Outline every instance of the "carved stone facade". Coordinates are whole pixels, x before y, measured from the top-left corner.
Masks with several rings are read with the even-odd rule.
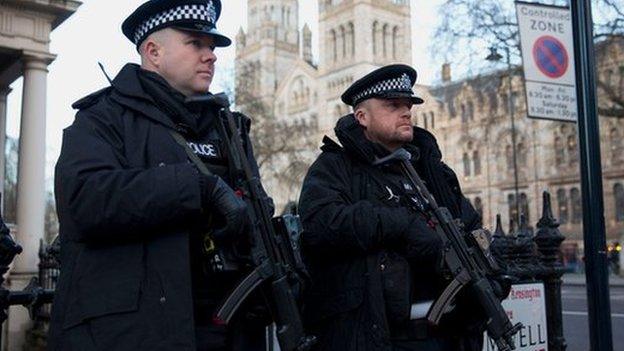
[[[539,218],[542,191],[547,190],[552,193],[554,214],[562,223],[561,229],[568,239],[582,244],[578,146],[575,124],[532,119],[526,118],[526,106],[522,74],[517,68],[513,71],[510,97],[507,71],[498,71],[457,81],[451,80],[451,67],[445,64],[442,69],[443,82],[435,86],[418,85],[416,89],[426,102],[413,109],[414,122],[429,130],[438,138],[445,160],[457,173],[466,196],[483,215],[485,226],[493,227],[496,214],[500,213],[507,224],[515,214],[515,188],[509,98],[514,106],[516,138],[516,160],[518,168],[518,206],[532,224]],[[324,134],[333,135],[332,128],[339,117],[350,112],[349,107],[340,102],[339,96],[353,81],[377,67],[394,62],[411,62],[410,6],[408,0],[319,0],[319,66],[311,62],[310,33],[307,27],[292,36],[303,37],[303,45],[292,46],[292,51],[285,50],[278,35],[262,43],[250,38],[257,27],[259,12],[268,18],[271,7],[259,0],[249,0],[249,29],[247,34],[240,31],[236,65],[247,69],[237,70],[239,80],[267,73],[271,78],[256,85],[259,96],[270,97],[273,114],[289,123],[300,123],[302,128],[318,130],[318,143]],[[600,121],[604,175],[605,214],[608,240],[617,240],[624,234],[624,118],[601,117]],[[620,100],[624,99],[624,38],[613,38],[597,44],[598,73]],[[286,187],[265,178],[279,211],[287,202],[297,200],[299,187]],[[275,18],[289,6],[296,8],[296,0],[271,1]],[[617,104],[604,87],[598,91],[602,107]],[[259,55],[261,49],[271,53],[266,61]],[[287,63],[269,68],[277,59]],[[284,156],[281,167],[288,166],[288,157]],[[318,152],[310,152],[310,160]],[[284,25],[274,21],[272,26]]]
[[[411,62],[410,5],[408,0],[322,0],[319,4],[320,59],[317,66],[312,60],[311,33],[307,25],[298,30],[298,0],[248,0],[248,28],[246,32],[241,29],[237,36],[236,69],[237,99],[243,95],[251,96],[263,102],[267,110],[275,116],[278,121],[289,126],[298,125],[304,134],[309,134],[313,130],[314,146],[318,145],[323,134],[330,134],[338,118],[350,111],[340,100],[340,95],[354,80],[375,68],[394,62]],[[290,202],[297,200],[300,188],[300,180],[294,185],[277,181],[275,177],[265,177],[264,182],[275,200],[278,211]],[[289,155],[285,154],[266,167],[286,170],[290,165]],[[306,159],[311,163],[317,151],[308,150]],[[236,101],[244,112],[248,101]],[[292,135],[293,139],[304,138],[305,135]]]

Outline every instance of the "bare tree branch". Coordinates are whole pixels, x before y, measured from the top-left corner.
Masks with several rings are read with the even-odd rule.
[[[436,41],[433,46],[434,58],[449,62],[451,57],[455,63],[460,63],[467,67],[465,74],[486,70],[491,64],[484,59],[487,54],[484,50],[488,47],[506,47],[510,49],[510,59],[513,64],[520,64],[521,59],[518,26],[513,2],[502,2],[498,0],[446,0],[440,7],[439,11],[442,19],[435,31]],[[624,47],[621,41],[624,36],[624,7],[619,0],[593,0],[594,22],[594,36],[598,52],[600,43],[607,42]],[[605,82],[606,77],[599,76],[598,87],[603,96],[599,102],[599,113],[606,117],[624,118],[624,92],[618,77]],[[561,0],[553,0],[549,2],[554,5],[567,5],[567,1]],[[608,59],[608,55],[602,55],[601,59]],[[617,66],[622,64],[613,63]]]
[[[229,82],[232,86],[228,87],[229,95],[235,95],[236,108],[251,118],[253,124],[251,134],[255,157],[259,166],[264,179],[279,184],[280,189],[272,189],[274,193],[278,191],[298,194],[304,175],[312,160],[311,150],[315,150],[316,142],[317,121],[313,119],[298,120],[277,118],[273,101],[258,95],[260,81],[261,65],[250,63],[240,63],[238,69],[243,70],[233,78],[235,73],[231,73],[232,78]]]

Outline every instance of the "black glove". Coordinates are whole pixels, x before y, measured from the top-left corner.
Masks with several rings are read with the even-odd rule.
[[[513,276],[507,275],[497,275],[497,276],[489,278],[488,279],[491,285],[494,292],[500,301],[505,300],[509,295],[513,284],[518,282],[519,280],[518,278]]]
[[[441,267],[443,245],[442,240],[433,228],[429,226],[425,219],[422,215],[415,215],[409,226],[405,234],[405,243],[404,254],[410,263],[413,269],[417,270],[430,271]]]
[[[218,176],[204,176],[201,183],[202,191],[202,202],[203,208],[222,216],[224,225],[214,230],[213,234],[213,238],[216,242],[233,241],[245,233],[249,225],[249,216],[247,210],[247,206],[243,199],[237,196],[231,187],[227,184]]]

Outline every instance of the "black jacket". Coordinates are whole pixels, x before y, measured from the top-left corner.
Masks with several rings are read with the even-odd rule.
[[[299,206],[304,228],[302,239],[304,253],[312,279],[312,285],[306,296],[305,316],[308,324],[320,337],[320,350],[390,350],[390,329],[385,306],[382,277],[380,270],[389,248],[379,247],[377,238],[380,234],[407,230],[416,213],[406,206],[389,200],[392,193],[397,194],[401,191],[401,176],[391,169],[380,170],[372,165],[373,159],[389,153],[379,145],[368,141],[353,114],[338,120],[335,130],[343,149],[326,137],[321,154],[309,170],[303,185]],[[414,142],[406,146],[419,155],[415,167],[440,204],[448,207],[457,218],[461,218],[468,229],[480,226],[480,218],[462,194],[455,173],[441,161],[441,154],[433,135],[423,129],[414,128]],[[415,287],[421,296],[430,298],[440,291],[434,276]],[[432,272],[435,267],[421,267]]]
[[[153,98],[145,92],[138,78],[139,66],[126,65],[110,86],[73,104],[79,111],[73,124],[64,131],[62,151],[56,167],[55,188],[60,227],[61,253],[61,274],[54,303],[49,342],[49,350],[194,350],[195,337],[189,253],[189,237],[192,233],[191,227],[201,216],[200,174],[188,160],[184,150],[170,135],[169,130],[179,128],[155,104]]]

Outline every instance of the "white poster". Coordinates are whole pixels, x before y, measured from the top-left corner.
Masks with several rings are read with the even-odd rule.
[[[562,121],[576,122],[578,118],[576,92],[575,64],[571,12],[569,8],[516,1],[516,9],[520,34],[523,65],[526,83],[527,113],[529,117]]]
[[[519,284],[513,285],[509,297],[502,304],[511,321],[514,325],[519,322],[523,324],[523,328],[515,335],[514,339],[515,351],[544,351],[548,350],[547,326],[546,315],[546,302],[544,292],[544,287],[542,283],[532,283],[530,284]],[[488,337],[486,332],[483,351],[496,351],[498,350],[493,341]]]

